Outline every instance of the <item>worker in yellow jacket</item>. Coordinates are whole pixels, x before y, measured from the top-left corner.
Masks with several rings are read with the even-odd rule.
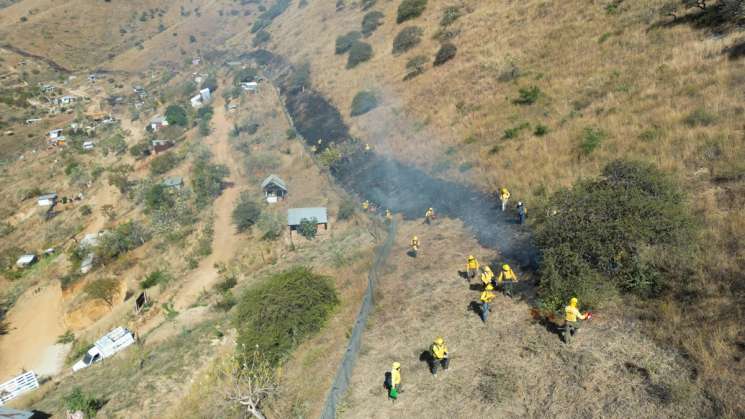
[[[437,374],[438,365],[442,366],[443,370],[447,370],[449,366],[448,350],[442,337],[437,337],[434,341],[430,348],[430,371],[435,377]]]
[[[393,362],[391,370],[389,375],[386,379],[385,387],[388,391],[389,398],[395,401],[401,391],[402,384],[401,383],[401,371],[400,373],[401,365],[399,362]]]
[[[503,213],[506,209],[507,203],[510,197],[510,192],[505,187],[499,189],[499,198],[501,202]]]
[[[563,332],[564,342],[569,344],[573,336],[579,328],[579,324],[578,320],[585,320],[591,317],[591,313],[581,313],[578,307],[578,299],[575,297],[571,297],[569,304],[565,308],[565,326]]]
[[[490,303],[495,297],[494,289],[493,285],[490,283],[485,286],[485,287],[480,296],[480,309],[481,307],[480,315],[483,322],[485,323],[489,313],[490,309]]]
[[[479,269],[479,263],[475,257],[473,255],[469,255],[467,259],[466,269],[467,279],[470,281],[473,277],[474,279]]]
[[[392,211],[391,213],[390,209],[386,209],[385,215],[385,219],[387,223],[388,223],[392,222],[393,218]]]
[[[368,200],[364,200],[361,205],[364,212],[368,212],[368,211],[370,207],[370,203]]]
[[[508,264],[504,264],[500,273],[497,278],[497,285],[501,287],[503,293],[511,298],[513,291],[513,285],[518,281],[517,277],[511,268]]]
[[[433,208],[429,207],[425,213],[425,221],[428,225],[431,224],[435,217],[435,214]]]
[[[482,266],[481,280],[485,288],[487,285],[491,285],[494,281],[494,274],[490,267],[487,265]]]
[[[417,256],[420,245],[420,242],[417,236],[414,236],[411,241],[410,246],[411,250],[410,251],[412,256],[415,257]]]

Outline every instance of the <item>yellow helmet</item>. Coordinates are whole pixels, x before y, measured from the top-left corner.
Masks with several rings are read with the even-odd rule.
[[[437,337],[434,341],[435,344],[439,345],[443,345],[444,343],[444,339],[441,337]]]
[[[506,264],[502,265],[503,272],[504,271],[508,271],[510,270],[510,266],[507,264]]]
[[[396,370],[400,369],[401,365],[399,362],[395,362],[392,364],[392,368],[395,370]]]
[[[418,238],[419,237],[415,236],[414,235],[413,240],[417,241],[415,240],[418,240]]]
[[[485,290],[490,291],[494,290],[494,288],[492,284],[490,283],[486,285]]]
[[[429,210],[427,211],[433,211],[433,208],[431,207],[427,209]]]
[[[570,300],[570,306],[575,307],[577,307],[578,303],[578,299],[576,297],[572,297]]]
[[[472,260],[476,258],[472,255],[469,255],[468,258],[468,260]]]

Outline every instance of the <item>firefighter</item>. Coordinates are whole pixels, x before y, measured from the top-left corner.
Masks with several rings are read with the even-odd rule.
[[[363,211],[367,212],[369,210],[370,206],[370,202],[367,200],[366,200],[361,203]]]
[[[395,401],[397,398],[402,386],[401,381],[401,371],[400,373],[401,365],[399,362],[393,362],[389,377],[385,377],[387,378],[385,385],[388,391],[388,395],[391,400]]]
[[[510,197],[510,192],[505,187],[499,189],[499,198],[501,202],[503,213],[506,209],[507,203]]]
[[[511,268],[508,264],[504,264],[500,273],[497,278],[497,284],[501,285],[503,293],[511,298],[512,296],[513,286],[518,280],[515,274]]]
[[[483,323],[485,323],[489,313],[490,309],[490,303],[495,297],[494,289],[493,285],[490,283],[485,286],[485,287],[480,296],[480,309],[481,307],[480,315]]]
[[[579,324],[578,320],[585,320],[591,318],[591,313],[581,313],[578,307],[578,299],[575,297],[571,297],[569,304],[565,308],[565,324],[563,332],[564,341],[566,344],[570,343],[573,336],[579,328]]]
[[[433,208],[429,207],[425,213],[425,221],[428,225],[432,223],[432,222],[435,218],[435,214]]]
[[[414,236],[411,241],[410,245],[412,254],[415,258],[417,256],[419,247],[420,247],[420,242],[417,236]]]
[[[527,210],[522,202],[518,202],[517,207],[518,219],[518,223],[521,225],[525,223],[525,220],[527,216]]]
[[[491,269],[488,265],[486,265],[482,266],[481,280],[485,288],[488,285],[493,285],[494,279],[494,275]]]
[[[387,223],[391,223],[393,218],[392,213],[390,210],[391,209],[386,209],[385,215],[385,219]]]
[[[466,272],[468,281],[470,282],[470,280],[476,276],[477,272],[479,269],[479,263],[476,258],[472,255],[469,255],[467,259]]]
[[[443,370],[447,370],[449,366],[448,350],[442,337],[437,337],[434,341],[430,348],[430,371],[436,378],[437,374],[438,364],[442,366]]]

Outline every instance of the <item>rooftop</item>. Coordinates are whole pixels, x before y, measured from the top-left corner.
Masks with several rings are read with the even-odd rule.
[[[287,191],[287,186],[285,182],[280,178],[277,175],[271,174],[264,180],[261,184],[262,189],[267,187],[268,185],[273,184],[274,184],[279,187],[286,191]]]

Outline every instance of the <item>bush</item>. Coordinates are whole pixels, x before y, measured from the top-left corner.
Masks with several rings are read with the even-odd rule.
[[[180,160],[175,153],[167,153],[156,157],[152,161],[150,167],[150,171],[153,176],[161,175],[166,173],[177,166],[179,164]]]
[[[215,290],[221,293],[225,293],[229,291],[237,285],[237,278],[233,275],[228,275],[224,280],[217,283],[214,287]]]
[[[527,88],[519,88],[519,97],[513,101],[515,104],[524,105],[531,105],[535,103],[539,98],[541,94],[540,89],[536,86],[531,86]]]
[[[454,58],[457,52],[457,48],[454,44],[450,43],[443,43],[435,56],[434,65],[437,66],[441,65]]]
[[[425,9],[427,4],[427,0],[403,0],[399,6],[397,12],[397,23],[401,23],[408,20],[413,19],[420,16]]]
[[[590,128],[586,128],[583,133],[582,139],[580,145],[580,147],[582,154],[587,155],[591,154],[594,150],[598,148],[606,137],[606,133],[599,129]]]
[[[102,235],[94,249],[94,253],[97,259],[103,262],[111,261],[122,254],[132,250],[140,246],[150,239],[150,232],[140,223],[133,221],[129,221]]]
[[[71,413],[81,411],[86,419],[91,419],[95,417],[98,410],[100,410],[103,406],[103,402],[86,393],[79,387],[75,387],[71,393],[63,397],[64,408]]]
[[[147,275],[140,283],[141,289],[147,289],[153,287],[157,285],[164,285],[172,281],[173,277],[166,271],[161,270],[157,270]]]
[[[364,11],[368,10],[374,6],[376,4],[377,0],[362,0],[362,2],[361,9]]]
[[[168,188],[160,183],[155,183],[143,190],[142,198],[147,212],[157,211],[155,210],[172,208],[175,204],[175,200]]]
[[[256,47],[262,44],[269,42],[271,38],[271,34],[265,30],[262,29],[255,34],[253,39],[252,42],[253,46]]]
[[[104,278],[93,281],[86,285],[84,291],[91,299],[99,299],[105,302],[109,307],[113,307],[114,300],[118,294],[119,288],[119,282],[112,278]]]
[[[370,36],[378,27],[382,25],[382,21],[384,17],[384,13],[377,11],[367,12],[363,17],[362,23],[361,25],[362,29],[362,33],[366,36]]]
[[[316,218],[310,219],[302,219],[298,227],[298,232],[304,237],[309,240],[312,240],[317,235],[318,227],[318,222]]]
[[[285,226],[284,220],[277,214],[270,212],[262,212],[258,219],[257,224],[258,229],[261,231],[263,240],[274,240],[280,237]]]
[[[700,126],[708,126],[714,124],[716,121],[716,117],[707,111],[703,108],[698,108],[690,113],[684,120],[685,124],[691,127]]]
[[[541,137],[547,134],[549,130],[547,126],[540,124],[539,124],[535,127],[534,134],[536,136]]]
[[[346,199],[341,203],[339,207],[337,216],[339,220],[346,220],[351,218],[355,214],[357,206],[354,201],[350,199]]]
[[[236,225],[238,232],[244,232],[254,225],[257,222],[262,211],[260,206],[251,196],[248,192],[242,192],[239,201],[232,214],[233,223]]]
[[[344,35],[340,36],[336,38],[335,49],[335,54],[343,54],[349,51],[352,47],[362,36],[361,32],[355,31],[351,31]]]
[[[439,24],[444,27],[449,26],[462,16],[462,12],[461,7],[457,6],[449,6],[443,11],[443,15]]]
[[[258,74],[256,69],[252,68],[246,68],[242,69],[235,74],[233,81],[234,86],[238,86],[244,82],[251,82],[255,80]]]
[[[277,365],[296,347],[305,339],[320,331],[332,311],[340,303],[330,278],[316,274],[306,267],[297,267],[274,275],[257,285],[245,291],[240,298],[234,323],[238,331],[237,352],[242,355],[248,355],[257,348],[264,353],[273,365]]]
[[[352,102],[350,115],[354,117],[360,115],[364,114],[374,109],[378,106],[378,102],[376,96],[372,92],[366,91],[359,91],[355,96]]]
[[[403,80],[408,80],[421,74],[425,72],[425,67],[428,61],[427,57],[423,55],[419,55],[409,59],[406,65],[407,73]]]
[[[188,123],[188,118],[186,112],[182,106],[176,105],[169,105],[166,110],[165,117],[167,121],[170,125],[176,125],[186,127]]]
[[[221,299],[214,304],[213,309],[220,311],[227,312],[233,307],[237,304],[237,300],[234,295],[230,292],[225,292],[221,294]]]
[[[360,41],[355,41],[349,51],[349,55],[347,64],[346,68],[350,69],[355,67],[361,63],[367,61],[371,59],[373,55],[373,50],[371,45]]]
[[[423,29],[419,27],[406,27],[400,31],[394,39],[393,44],[393,54],[399,54],[405,52],[413,48],[421,42],[421,37],[423,33]]]
[[[214,198],[218,197],[222,191],[222,185],[223,179],[229,175],[229,171],[226,166],[213,164],[200,157],[195,163],[192,168],[191,174],[192,180],[192,187],[196,197],[196,201],[199,206],[204,206],[211,202]]]
[[[538,215],[535,232],[536,243],[542,254],[540,272],[540,297],[546,308],[557,309],[573,294],[577,294],[587,302],[597,301],[598,292],[613,285],[621,290],[647,296],[655,295],[663,291],[670,280],[687,278],[691,273],[687,267],[696,257],[692,256],[696,229],[685,203],[684,195],[671,179],[649,164],[635,162],[615,161],[608,164],[599,179],[579,181],[571,190],[559,190],[549,198],[548,209],[558,211],[551,215]],[[549,213],[553,211],[542,211],[535,214]]]

